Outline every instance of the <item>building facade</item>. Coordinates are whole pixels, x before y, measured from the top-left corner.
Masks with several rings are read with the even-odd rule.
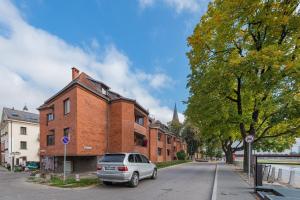
[[[158,139],[151,136],[155,129],[150,125],[153,121],[149,117],[149,112],[134,100],[124,97],[110,90],[108,86],[103,83],[92,78],[83,72],[80,74],[78,69],[72,67],[72,81],[64,88],[39,107],[40,115],[40,125],[41,135],[40,146],[41,162],[42,168],[46,171],[62,172],[64,147],[61,141],[63,136],[69,136],[70,142],[67,146],[67,170],[76,172],[85,171],[95,171],[97,159],[106,153],[123,152],[138,152],[142,153],[150,158],[155,162],[164,160],[156,160],[152,153],[157,154],[157,147],[152,146],[152,139]],[[174,155],[170,152],[169,157],[174,159]],[[169,159],[165,156],[165,160]]]
[[[40,158],[39,153],[39,118],[38,114],[27,112],[26,106],[23,111],[7,108],[3,108],[0,130],[1,156],[1,165],[6,166],[24,165],[28,162],[39,162]]]

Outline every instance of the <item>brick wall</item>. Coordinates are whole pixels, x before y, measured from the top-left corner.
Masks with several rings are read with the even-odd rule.
[[[107,101],[92,94],[81,87],[77,87],[77,107],[76,118],[77,140],[77,155],[102,155],[106,152],[107,146],[106,139],[108,136],[108,121],[107,119],[109,110],[108,109],[109,105],[108,105]]]
[[[68,155],[77,155],[77,141],[76,122],[76,117],[77,107],[76,105],[77,97],[76,93],[77,91],[76,87],[73,87],[63,94],[59,96],[53,101],[47,104],[53,108],[49,108],[40,110],[40,145],[41,155],[53,155],[62,156],[64,151],[63,150],[64,147],[61,141],[63,134],[64,128],[70,128],[70,142],[67,147]],[[47,136],[53,129],[55,132],[55,145],[47,146]],[[68,98],[70,99],[70,113],[64,116],[63,101]],[[47,122],[47,114],[53,112],[54,112],[54,120]]]

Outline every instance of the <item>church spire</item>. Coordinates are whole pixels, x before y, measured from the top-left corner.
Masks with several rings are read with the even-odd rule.
[[[174,108],[174,109],[172,122],[180,123],[179,122],[179,120],[178,116],[176,102]]]

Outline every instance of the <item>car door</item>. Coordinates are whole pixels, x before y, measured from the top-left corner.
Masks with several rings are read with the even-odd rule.
[[[154,169],[153,168],[153,167],[147,157],[143,155],[141,155],[143,163],[143,165],[145,169],[145,176],[149,177],[150,176],[152,175]]]
[[[139,175],[140,173],[140,178],[144,178],[146,175],[147,171],[144,165],[142,157],[140,154],[135,154],[135,161],[138,167]]]

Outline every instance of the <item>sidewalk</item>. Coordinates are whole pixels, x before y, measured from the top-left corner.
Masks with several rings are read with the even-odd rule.
[[[8,170],[2,166],[0,164],[0,172],[3,171],[4,172],[8,172]]]
[[[218,166],[218,173],[217,180],[218,178],[217,189],[217,200],[254,200],[256,199],[254,195],[253,194],[254,192],[252,187],[251,187],[243,180],[242,179],[239,174],[237,174],[231,166],[221,164],[219,165]]]

